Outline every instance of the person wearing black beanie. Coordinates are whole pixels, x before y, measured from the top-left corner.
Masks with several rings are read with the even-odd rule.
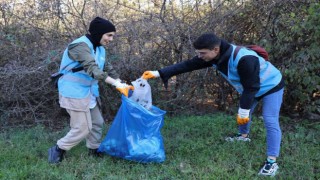
[[[97,151],[101,143],[102,131],[104,123],[100,108],[98,81],[104,82],[115,87],[123,95],[128,96],[129,90],[133,90],[133,86],[122,83],[119,76],[110,63],[106,62],[106,51],[105,47],[112,41],[116,30],[115,26],[109,21],[100,17],[96,17],[91,21],[88,34],[77,39],[70,43],[64,52],[61,63],[58,79],[59,102],[61,107],[66,109],[70,116],[70,130],[65,136],[58,140],[56,144],[48,150],[48,159],[49,163],[59,163],[63,160],[65,152],[71,149],[85,139],[87,148],[89,149],[89,155],[98,156],[103,154]]]
[[[88,37],[95,47],[102,45],[100,43],[102,36],[106,33],[112,32],[116,32],[116,29],[114,25],[108,20],[104,19],[100,17],[95,17],[91,22],[89,28],[89,34],[85,35]]]

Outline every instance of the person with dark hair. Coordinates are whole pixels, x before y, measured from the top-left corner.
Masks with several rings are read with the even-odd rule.
[[[141,78],[148,79],[160,77],[167,88],[169,78],[173,76],[199,69],[210,67],[215,67],[225,79],[241,94],[240,98],[239,107],[236,119],[238,124],[238,132],[235,136],[227,137],[225,141],[239,141],[250,142],[249,134],[252,114],[258,102],[262,100],[262,111],[263,119],[267,133],[266,137],[267,143],[267,158],[258,174],[268,176],[274,176],[278,168],[276,160],[280,153],[281,133],[279,122],[279,115],[282,102],[284,87],[284,80],[280,71],[270,63],[253,51],[244,47],[239,48],[237,54],[234,58],[234,54],[237,46],[229,43],[221,39],[212,33],[206,33],[197,38],[193,45],[197,54],[194,58],[166,67],[156,71],[145,71]]]
[[[58,163],[63,160],[65,152],[69,150],[85,139],[87,148],[89,149],[89,155],[100,156],[102,155],[97,150],[101,142],[102,130],[104,122],[100,109],[99,96],[98,81],[102,81],[115,87],[118,91],[126,96],[128,96],[129,89],[133,90],[133,87],[121,82],[117,73],[109,62],[106,62],[106,52],[105,47],[112,41],[116,31],[115,26],[108,20],[98,17],[96,17],[90,22],[89,33],[77,39],[70,43],[64,52],[60,66],[60,71],[58,71],[64,75],[58,79],[59,102],[61,107],[66,109],[70,116],[70,131],[62,138],[58,140],[55,146],[51,147],[48,151],[48,159],[49,163]]]

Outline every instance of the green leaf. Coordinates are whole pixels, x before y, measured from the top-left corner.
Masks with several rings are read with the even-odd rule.
[[[293,11],[292,13],[291,11],[290,16],[294,18],[295,17],[295,13]]]

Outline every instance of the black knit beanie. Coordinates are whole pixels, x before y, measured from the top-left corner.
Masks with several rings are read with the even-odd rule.
[[[104,34],[110,32],[115,32],[116,30],[115,26],[109,21],[105,19],[98,17],[97,17],[91,21],[89,29],[90,34],[91,38],[91,39],[95,45],[99,46],[100,45],[100,41],[103,35]]]

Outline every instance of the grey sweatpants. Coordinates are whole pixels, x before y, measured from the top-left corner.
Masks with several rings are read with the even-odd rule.
[[[82,111],[76,111],[68,109],[66,109],[70,116],[70,131],[62,138],[57,141],[57,145],[58,145],[60,149],[66,150],[70,150],[70,149],[78,144],[84,139],[86,140],[86,146],[91,149],[97,149],[99,146],[101,142],[102,132],[104,121],[98,106],[95,106],[94,108],[89,111],[86,112]]]

